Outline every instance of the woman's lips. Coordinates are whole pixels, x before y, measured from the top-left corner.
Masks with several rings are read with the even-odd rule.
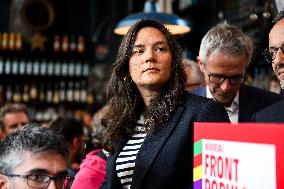
[[[146,72],[155,72],[160,71],[160,70],[154,67],[150,67],[152,68],[148,68],[143,71],[143,73]]]

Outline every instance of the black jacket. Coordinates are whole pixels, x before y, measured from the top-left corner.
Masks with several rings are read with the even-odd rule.
[[[188,94],[184,103],[175,113],[169,121],[160,127],[154,133],[147,135],[137,155],[135,163],[135,169],[133,174],[132,189],[139,189],[178,188],[180,189],[192,187],[193,179],[193,122],[229,122],[227,114],[224,108],[212,100],[194,95],[195,94]],[[117,176],[116,171],[116,158],[126,143],[128,139],[126,136],[124,139],[116,143],[116,152],[107,159],[107,175],[106,177],[107,183],[100,188],[106,188],[113,189],[122,188],[120,181]]]
[[[275,93],[270,92],[266,90],[257,88],[255,87],[242,84],[240,87],[239,92],[239,113],[238,122],[250,122],[254,113],[284,98],[280,95]],[[202,87],[193,92],[193,93],[197,94],[197,93],[201,96],[207,97],[206,96],[206,87]]]
[[[252,122],[265,122],[284,123],[284,100],[277,102],[276,103],[269,106],[261,110],[254,114],[252,118]]]

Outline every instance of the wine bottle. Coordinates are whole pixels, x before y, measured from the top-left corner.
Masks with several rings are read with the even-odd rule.
[[[15,49],[19,51],[20,50],[22,50],[23,46],[23,34],[19,33],[16,34]]]
[[[8,48],[8,33],[6,32],[5,31],[2,35],[2,48],[3,50],[7,50]]]
[[[20,75],[24,75],[26,71],[25,68],[26,68],[26,64],[24,59],[21,59],[20,63],[19,61],[19,73]]]
[[[60,61],[58,61],[55,63],[54,72],[56,76],[59,76],[61,72],[61,65]]]
[[[62,44],[62,52],[66,53],[67,52],[69,51],[69,39],[68,35],[64,35],[63,37]]]
[[[11,75],[11,63],[10,58],[7,58],[5,64],[5,74],[9,75],[10,73]]]
[[[59,35],[55,35],[54,37],[53,48],[54,52],[59,52],[61,48],[60,36]]]
[[[22,101],[26,103],[30,100],[29,97],[29,88],[28,84],[24,84],[24,88],[22,96]]]
[[[40,65],[40,75],[44,76],[45,74],[46,76],[47,67],[47,63],[45,59],[43,59]]]
[[[30,94],[29,92],[30,100],[35,102],[37,100],[38,96],[38,90],[35,82],[32,82],[30,89]]]
[[[47,64],[47,75],[51,76],[54,75],[54,65],[53,61],[49,61]]]
[[[46,99],[45,88],[43,83],[40,83],[39,88],[39,101],[41,102],[45,102]]]
[[[33,64],[33,75],[39,75],[40,67],[40,65],[39,60],[36,59]]]
[[[53,101],[53,93],[51,85],[51,83],[47,83],[46,92],[46,100],[49,104],[50,103]]]
[[[20,84],[16,84],[15,87],[15,89],[12,97],[14,102],[17,103],[21,102],[21,95]]]
[[[86,63],[85,61],[82,67],[82,75],[86,77],[89,75],[89,64],[86,60]]]
[[[75,75],[78,76],[82,76],[82,64],[81,66],[82,62],[80,61],[78,61],[75,65]]]
[[[80,82],[78,81],[75,82],[74,97],[74,101],[79,102],[80,102]]]
[[[10,50],[14,50],[15,48],[15,33],[11,32],[13,33],[10,33],[9,38],[9,48]]]
[[[75,68],[74,61],[70,61],[72,62],[69,62],[68,67],[68,75],[70,76],[74,76]]]
[[[60,82],[59,95],[59,101],[61,102],[65,102],[66,100],[66,90],[65,86],[66,88],[65,83],[66,82],[62,81]]]
[[[68,81],[67,92],[67,101],[69,102],[73,102],[74,98],[73,82],[74,81]]]
[[[6,88],[6,91],[5,96],[6,102],[12,102],[13,93],[12,88],[10,84],[8,84]]]
[[[3,74],[4,70],[4,62],[3,57],[0,57],[0,74]]]
[[[53,100],[52,98],[53,103],[58,104],[59,102],[59,98],[60,100],[59,95],[59,87],[58,83],[54,83],[53,87],[54,85],[53,92],[54,90],[53,96]]]
[[[77,47],[77,51],[80,55],[81,54],[85,52],[85,41],[84,36],[79,36],[78,39]]]
[[[18,66],[19,64],[17,59],[15,57],[12,62],[12,74],[16,75],[17,73],[18,75]]]
[[[31,75],[33,70],[33,64],[31,59],[28,59],[26,63],[26,73],[27,75]]]
[[[70,52],[75,52],[77,47],[76,44],[76,36],[72,35],[70,39],[70,47],[69,45]]]
[[[65,61],[61,63],[61,76],[67,76],[68,72],[68,65],[66,61]]]
[[[81,102],[84,103],[86,102],[87,98],[87,84],[85,80],[84,79],[81,83],[81,89],[80,94]]]

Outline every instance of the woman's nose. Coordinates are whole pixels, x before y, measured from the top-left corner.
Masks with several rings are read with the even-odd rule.
[[[145,62],[154,62],[155,60],[155,54],[154,50],[150,49],[146,50],[144,54],[145,56]]]

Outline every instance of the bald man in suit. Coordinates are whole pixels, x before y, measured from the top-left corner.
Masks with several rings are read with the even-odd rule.
[[[280,82],[282,90],[282,94],[283,93],[284,83],[284,11],[282,11],[275,17],[274,22],[275,23],[271,30],[269,34],[269,48],[264,51],[265,58],[266,58],[268,62],[270,62],[275,73]],[[261,110],[253,115],[252,120],[254,122],[283,122],[284,124],[284,100],[282,100],[267,107]]]

